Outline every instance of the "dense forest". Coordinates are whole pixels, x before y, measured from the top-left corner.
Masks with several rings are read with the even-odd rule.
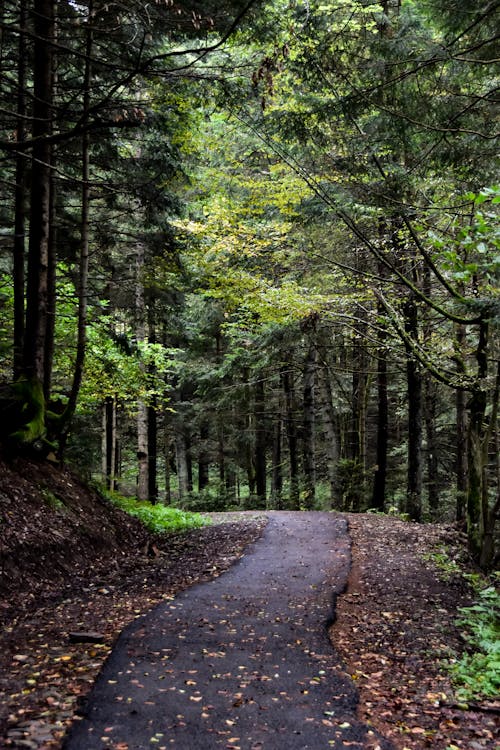
[[[404,514],[412,520],[456,520],[467,528],[470,548],[484,567],[494,562],[500,497],[498,406],[500,385],[498,176],[498,36],[500,3],[493,0],[361,0],[226,2],[105,0],[4,0],[0,12],[0,438],[9,449],[68,464],[111,491],[195,510],[246,508],[372,510]]]

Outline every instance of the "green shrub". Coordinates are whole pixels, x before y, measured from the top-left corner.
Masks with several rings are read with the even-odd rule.
[[[466,701],[483,698],[497,698],[500,692],[500,595],[497,589],[492,585],[480,591],[476,602],[472,606],[459,609],[461,616],[457,623],[463,630],[463,635],[468,645],[468,649],[461,658],[450,664],[450,669],[458,700]]]
[[[115,493],[105,493],[110,501],[127,513],[137,518],[150,530],[156,533],[172,532],[194,528],[198,528],[209,523],[206,519],[202,518],[199,514],[181,510],[170,506],[166,506],[162,504],[153,504],[143,501],[139,501],[135,498],[125,497],[119,495]]]

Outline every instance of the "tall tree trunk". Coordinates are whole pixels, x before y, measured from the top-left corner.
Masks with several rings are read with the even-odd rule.
[[[281,368],[281,380],[285,396],[285,423],[289,454],[289,466],[290,490],[289,507],[292,511],[300,509],[299,493],[299,473],[298,444],[296,424],[296,404],[293,374],[288,365]]]
[[[427,373],[424,380],[424,391],[425,395],[424,404],[424,419],[426,435],[426,450],[427,482],[428,502],[430,515],[432,520],[437,520],[439,513],[439,486],[438,463],[438,450],[436,430],[436,416],[437,384],[435,380]]]
[[[302,501],[306,510],[314,508],[316,479],[315,456],[315,391],[316,369],[316,348],[312,344],[307,351],[304,367],[303,390],[303,464],[304,482],[302,496]]]
[[[15,380],[23,373],[23,356],[25,321],[24,317],[25,283],[26,180],[26,156],[20,149],[16,155],[16,178],[14,216],[13,274],[14,292],[14,353],[13,370]],[[26,35],[27,17],[26,0],[20,0],[19,17],[20,30],[18,47],[17,98],[17,140],[23,142],[26,137],[26,129],[25,120],[27,113],[25,84],[26,86],[26,68],[27,54]]]
[[[207,421],[203,420],[200,426],[200,436],[198,462],[198,490],[200,491],[209,485],[209,471],[208,450],[209,426]]]
[[[469,423],[467,453],[468,469],[467,520],[467,527],[469,546],[476,558],[480,558],[484,539],[485,521],[488,512],[487,503],[485,509],[485,498],[487,485],[485,451],[485,436],[488,432],[486,426],[487,391],[486,386],[486,380],[488,373],[488,359],[487,355],[489,326],[487,321],[482,320],[479,329],[478,344],[476,352],[477,370],[478,375],[477,386],[472,393],[469,403]]]
[[[149,466],[148,453],[148,406],[143,400],[139,400],[137,406],[137,456],[138,464],[137,487],[137,498],[142,501],[147,500],[149,491],[149,483],[148,470]],[[144,244],[139,240],[136,247],[136,336],[138,343],[143,343],[146,339],[146,319],[143,277],[145,257]],[[145,377],[145,367],[143,373]]]
[[[147,414],[147,435],[148,457],[148,466],[147,470],[148,482],[148,500],[152,503],[158,502],[157,467],[158,442],[157,419],[157,398],[153,395],[152,402],[148,405]]]
[[[407,345],[406,366],[408,402],[408,459],[406,511],[412,520],[420,521],[422,510],[422,377],[420,365],[411,352],[411,348]],[[418,336],[418,310],[414,299],[408,299],[404,307],[406,332],[415,340]]]
[[[164,503],[167,505],[171,505],[172,501],[171,471],[172,449],[172,443],[168,421],[165,415],[164,422],[164,468],[165,494]]]
[[[76,408],[82,382],[87,341],[89,255],[90,235],[90,135],[86,126],[89,117],[92,70],[91,65],[93,38],[92,34],[93,0],[89,1],[86,34],[85,65],[83,87],[83,105],[82,122],[84,127],[81,146],[82,174],[80,236],[80,248],[78,282],[77,286],[78,291],[77,345],[73,373],[73,381],[64,416],[64,422],[61,433],[60,453],[63,453],[69,430]],[[52,199],[55,205],[55,189],[52,195]],[[53,270],[55,282],[55,257]],[[55,293],[54,295],[54,319],[55,317]],[[51,320],[54,327],[55,320]]]
[[[184,429],[181,427],[177,429],[175,439],[178,486],[179,499],[182,499],[192,491],[192,468],[191,464],[189,439]]]
[[[271,489],[272,507],[278,510],[282,509],[283,478],[282,455],[282,447],[283,431],[282,429],[283,419],[280,399],[280,403],[274,418],[272,448],[272,480]]]
[[[466,396],[465,391],[461,389],[457,389],[455,398],[457,439],[456,444],[456,521],[463,521],[466,516],[466,502],[468,482],[467,453],[467,435],[468,434]],[[462,374],[465,368],[463,360],[466,336],[465,327],[462,325],[457,325],[456,329],[457,351],[457,371]]]
[[[365,494],[366,468],[366,423],[368,380],[367,354],[364,339],[366,335],[366,324],[363,322],[358,324],[357,329],[354,333],[353,344],[352,371],[352,406],[350,436],[350,447],[349,456],[352,462],[353,473],[348,492],[348,505],[356,512],[360,510]],[[365,315],[360,311],[360,317]]]
[[[321,395],[320,412],[323,416],[323,430],[325,438],[325,446],[327,457],[328,475],[330,487],[330,507],[341,508],[340,486],[339,482],[338,467],[340,456],[340,451],[339,438],[337,432],[336,417],[333,403],[333,399],[329,373],[326,366],[321,369],[319,381]]]
[[[33,18],[34,38],[33,144],[31,178],[31,204],[27,279],[26,324],[24,346],[23,369],[29,380],[43,384],[45,372],[45,342],[47,319],[50,217],[51,158],[52,150],[49,138],[52,132],[53,116],[53,65],[55,25],[54,0],[34,0]]]
[[[102,412],[102,472],[106,488],[114,491],[115,487],[117,457],[116,455],[117,445],[116,426],[117,426],[116,403],[114,397],[108,396],[103,403]]]
[[[264,380],[260,377],[255,384],[254,409],[255,407],[255,493],[256,507],[266,507],[267,491],[266,448],[266,433],[265,408],[265,397]]]
[[[380,324],[377,334],[378,339],[377,362],[377,416],[376,439],[376,465],[374,475],[373,491],[371,504],[373,508],[383,511],[385,506],[385,502],[387,471],[387,463],[389,424],[387,369],[387,351],[386,342],[387,334]],[[379,304],[379,314],[383,314],[383,309]]]

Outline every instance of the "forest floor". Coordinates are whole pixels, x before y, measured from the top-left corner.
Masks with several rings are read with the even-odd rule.
[[[247,546],[259,537],[266,521],[263,513],[216,514],[213,525],[181,534],[158,537],[147,533],[139,523],[115,509],[72,476],[48,465],[19,460],[7,462],[0,457],[0,623],[2,630],[0,657],[0,748],[27,748],[33,750],[57,750],[120,632],[135,617],[194,583],[216,577],[244,553]],[[437,567],[436,556],[445,546],[450,556],[466,563],[462,536],[451,527],[410,524],[385,516],[346,514],[351,532],[353,565],[346,594],[337,599],[337,620],[331,631],[332,640],[359,688],[359,717],[372,724],[400,750],[456,750],[494,750],[500,703],[483,703],[466,708],[457,704],[441,661],[464,647],[454,623],[458,607],[468,604],[470,593],[461,575]],[[91,633],[92,642],[72,643],[71,633]]]

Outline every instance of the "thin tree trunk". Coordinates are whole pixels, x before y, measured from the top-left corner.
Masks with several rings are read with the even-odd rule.
[[[467,420],[466,394],[463,389],[457,389],[455,398],[456,414],[456,427],[457,431],[456,450],[456,521],[463,521],[466,516],[466,502],[468,482],[467,453],[467,435],[468,431]],[[463,372],[465,368],[462,360],[466,336],[465,327],[459,324],[456,329],[456,336],[458,353],[457,362],[457,369],[459,373]]]
[[[426,442],[427,486],[429,510],[432,520],[437,520],[439,513],[439,487],[438,464],[438,451],[436,431],[436,412],[437,384],[427,372],[424,382],[424,390],[425,394],[424,407],[424,418],[426,434]]]
[[[255,386],[255,490],[257,507],[265,507],[267,497],[266,454],[266,434],[265,411],[265,399],[264,380],[259,378]]]
[[[179,499],[182,499],[192,491],[192,471],[190,466],[189,447],[189,441],[185,431],[181,428],[176,433],[175,439],[178,486]]]
[[[283,476],[282,463],[282,427],[283,419],[280,405],[274,418],[272,451],[272,484],[271,489],[272,507],[278,510],[282,509]]]
[[[289,454],[289,467],[290,489],[289,506],[291,510],[298,510],[300,506],[299,497],[299,476],[298,443],[296,425],[295,420],[296,416],[295,393],[293,374],[286,364],[281,371],[281,380],[285,397],[285,423]]]
[[[109,490],[115,490],[116,464],[116,448],[117,444],[116,431],[116,403],[114,397],[108,396],[105,400],[102,409],[102,472],[105,485]]]
[[[90,135],[88,129],[84,127],[81,146],[82,174],[80,246],[78,285],[78,300],[77,343],[72,385],[64,416],[64,422],[61,434],[60,453],[63,453],[71,421],[75,412],[82,382],[87,340],[88,294],[90,226]],[[90,105],[91,81],[92,76],[91,61],[93,38],[92,33],[93,1],[89,0],[86,35],[85,65],[83,87],[83,113],[82,117],[84,125],[88,120]],[[55,320],[55,294],[54,296],[54,318],[52,322],[52,339]],[[54,282],[55,280],[55,258],[54,260]],[[55,201],[55,192],[51,197]]]
[[[26,183],[26,155],[20,151],[16,155],[16,178],[14,216],[13,276],[14,290],[14,355],[13,368],[14,380],[22,374],[25,321],[24,317],[25,281]],[[25,32],[27,20],[26,0],[20,0],[19,19],[20,29],[18,51],[17,136],[18,141],[23,142],[26,136],[25,118],[27,113],[25,88],[26,82],[26,69],[27,49]]]
[[[304,369],[303,390],[303,463],[304,483],[302,496],[305,509],[311,509],[314,507],[315,495],[316,473],[315,464],[315,390],[316,368],[316,348],[311,345],[308,350],[306,356]]]
[[[209,427],[208,422],[202,421],[200,428],[200,437],[198,461],[198,490],[200,491],[209,485],[209,466],[207,444],[209,436]]]
[[[137,487],[137,498],[142,501],[147,500],[149,492],[149,485],[148,470],[149,466],[148,453],[148,406],[143,400],[139,400],[137,407],[137,456],[138,464]],[[146,339],[146,322],[143,279],[144,261],[144,244],[139,240],[136,249],[136,337],[139,343],[143,343]],[[145,370],[143,366],[143,372],[145,377]]]
[[[468,472],[467,517],[467,526],[469,547],[478,560],[481,555],[484,537],[485,525],[485,485],[486,481],[485,470],[484,442],[486,429],[485,420],[487,401],[487,394],[485,383],[488,372],[488,361],[487,354],[489,325],[487,321],[482,320],[480,325],[479,332],[478,346],[476,352],[477,370],[478,374],[477,385],[471,396],[469,403],[469,425],[467,450]]]
[[[172,501],[171,478],[171,461],[172,457],[171,452],[171,436],[166,416],[164,419],[164,456],[165,466],[164,470],[165,490],[165,496],[164,503],[167,505],[171,505]]]
[[[23,369],[28,379],[43,383],[45,372],[45,342],[47,318],[50,215],[51,158],[52,150],[49,140],[52,131],[53,115],[53,65],[55,21],[53,0],[34,0],[33,18],[34,40],[33,150],[32,155],[30,227],[27,278],[26,323],[24,346]]]
[[[379,326],[378,335],[377,370],[377,411],[376,446],[376,465],[374,475],[373,491],[371,504],[373,508],[383,511],[385,506],[386,483],[387,477],[387,461],[389,428],[388,413],[388,397],[386,331]],[[384,312],[379,305],[379,313]]]
[[[321,388],[322,400],[320,406],[320,412],[323,416],[323,430],[325,438],[325,446],[327,457],[328,475],[330,487],[330,507],[340,508],[341,503],[338,471],[338,467],[340,456],[339,438],[337,432],[335,411],[334,409],[331,385],[327,367],[325,366],[321,371],[320,384]]]
[[[406,367],[408,402],[408,459],[406,511],[412,520],[420,521],[422,510],[422,376],[420,366],[407,345]],[[409,299],[404,306],[406,332],[416,339],[418,335],[418,312],[414,299]]]
[[[152,503],[158,502],[157,467],[157,444],[158,440],[157,427],[157,401],[156,396],[152,396],[152,403],[148,405],[147,414],[147,435],[148,457],[148,466],[147,470],[148,482],[148,500]]]

